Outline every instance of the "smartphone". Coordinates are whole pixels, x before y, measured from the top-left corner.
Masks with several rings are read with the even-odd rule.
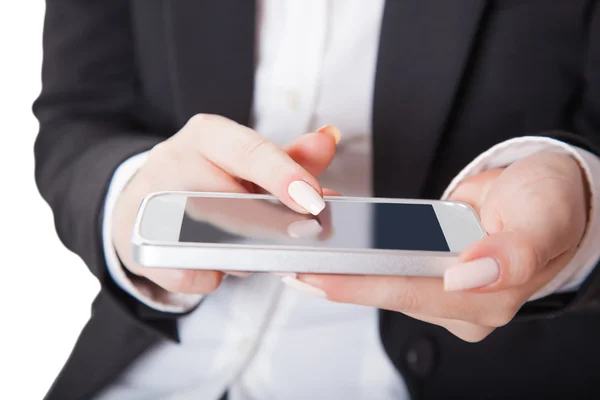
[[[178,192],[152,193],[144,199],[138,211],[132,237],[134,260],[143,267],[175,268],[259,272],[278,272],[377,275],[420,276],[442,277],[445,269],[456,265],[459,253],[472,243],[484,237],[485,233],[474,210],[466,204],[446,201],[345,197],[325,197],[326,206],[319,216],[301,214],[291,210],[271,195]]]

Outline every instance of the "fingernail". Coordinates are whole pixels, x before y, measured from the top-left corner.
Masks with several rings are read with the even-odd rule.
[[[330,135],[334,138],[336,145],[340,142],[342,136],[340,130],[336,127],[332,125],[326,125],[317,130],[317,133],[326,133]]]
[[[291,198],[297,203],[312,214],[317,215],[325,208],[325,202],[316,190],[306,182],[302,181],[293,181],[288,188],[288,192]]]
[[[494,282],[499,278],[500,272],[499,266],[495,260],[491,258],[484,258],[464,263],[446,270],[444,274],[444,287],[445,291],[458,291],[476,288],[488,285]]]
[[[295,289],[303,293],[313,296],[324,298],[326,297],[326,293],[322,290],[318,288],[309,285],[294,278],[290,276],[282,277],[282,282]]]
[[[296,238],[300,238],[313,237],[319,235],[323,229],[317,220],[311,219],[309,220],[304,220],[296,221],[290,224],[287,229],[287,233],[292,237]]]

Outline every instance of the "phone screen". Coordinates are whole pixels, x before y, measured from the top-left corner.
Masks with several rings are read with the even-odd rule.
[[[446,252],[450,250],[433,206],[429,204],[407,204],[369,203],[349,201],[328,201],[325,209],[319,216],[305,215],[294,212],[282,204],[273,200],[196,197],[188,197],[179,235],[179,242],[241,244],[266,246],[273,245],[321,247],[351,249],[373,249],[431,251]]]

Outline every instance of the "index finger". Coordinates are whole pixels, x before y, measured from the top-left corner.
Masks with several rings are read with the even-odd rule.
[[[317,216],[324,208],[325,204],[322,198],[322,189],[316,178],[297,163],[284,151],[273,143],[249,128],[228,120],[220,118],[204,118],[200,115],[191,119],[184,130],[186,134],[182,136],[185,145],[190,147],[228,173],[261,186],[274,195],[289,207],[298,212],[304,213],[309,212]]]

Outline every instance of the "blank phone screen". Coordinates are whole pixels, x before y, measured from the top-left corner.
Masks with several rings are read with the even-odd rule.
[[[408,204],[370,203],[347,201],[327,201],[327,206],[318,217],[296,213],[277,201],[261,199],[243,199],[196,197],[188,197],[186,201],[186,209],[179,236],[179,242],[255,245],[265,246],[276,245],[284,246],[321,247],[347,249],[367,249],[433,251],[449,252],[449,247],[432,205],[426,204]]]

